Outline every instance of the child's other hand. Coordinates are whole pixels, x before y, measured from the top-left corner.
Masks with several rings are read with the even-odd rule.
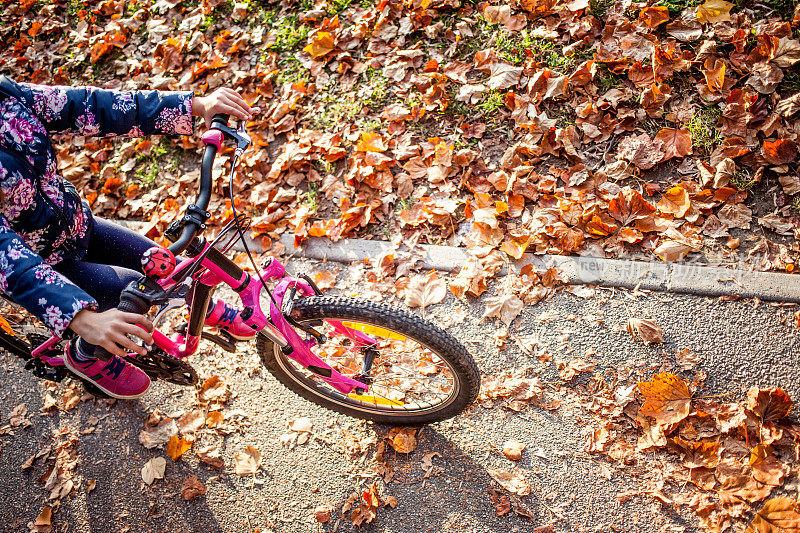
[[[152,333],[154,324],[145,316],[121,311],[115,308],[102,312],[96,312],[89,309],[83,309],[76,314],[70,323],[68,327],[90,344],[101,346],[111,353],[124,358],[129,350],[145,356],[148,350],[133,341],[126,335],[132,335],[141,339],[144,343],[149,345],[153,343]]]
[[[195,96],[192,105],[192,116],[201,116],[204,120],[207,128],[211,125],[211,121],[214,115],[220,113],[227,114],[242,120],[250,120],[254,111],[237,92],[229,88],[220,88],[206,96]]]

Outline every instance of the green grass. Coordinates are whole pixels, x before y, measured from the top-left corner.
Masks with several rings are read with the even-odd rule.
[[[310,72],[294,57],[290,57],[292,56],[279,59],[278,64],[281,68],[277,80],[280,84],[288,82],[291,83],[298,83],[304,81],[308,81],[310,78]]]
[[[789,68],[783,70],[784,78],[777,87],[777,92],[787,95],[794,94],[800,91],[800,73],[795,67]]]
[[[679,15],[684,9],[696,7],[702,4],[705,0],[661,0],[655,3],[656,6],[666,6],[668,9],[671,16]]]
[[[607,11],[614,5],[614,0],[590,0],[590,13],[596,18],[601,21],[603,20],[605,16]]]
[[[708,106],[699,111],[694,113],[691,119],[688,123],[684,124],[691,134],[693,147],[702,151],[703,153],[710,154],[721,139],[721,136],[716,124],[720,117],[721,113],[718,108]]]
[[[598,93],[603,94],[613,88],[621,88],[626,86],[626,78],[609,70],[606,65],[602,63],[598,63],[598,66],[596,74],[596,84],[598,88]]]
[[[742,191],[748,191],[752,189],[756,182],[756,178],[751,176],[750,172],[746,169],[738,169],[730,179],[730,183],[734,185],[738,189]]]
[[[486,94],[484,98],[476,107],[484,113],[484,115],[491,115],[495,113],[504,105],[506,92],[496,90]]]
[[[298,22],[298,17],[295,15],[279,18],[273,21],[272,26],[275,38],[275,43],[271,45],[271,49],[281,52],[286,51],[293,51],[305,45],[310,28],[307,24]]]
[[[311,210],[316,211],[319,203],[319,188],[318,184],[313,182],[308,182],[308,190],[302,196],[302,204],[306,206]]]
[[[322,109],[313,111],[310,115],[304,116],[312,128],[328,131],[335,130],[343,123],[351,123],[356,118],[363,108],[362,102],[351,100],[343,95],[332,91],[323,95],[322,100]]]
[[[164,170],[171,171],[178,167],[180,159],[180,151],[174,147],[166,140],[162,140],[152,147],[149,154],[137,154],[136,159],[137,163],[144,163],[136,169],[135,174],[137,180],[144,185],[153,185],[158,177]],[[171,153],[172,157],[166,157]]]
[[[385,103],[389,92],[389,80],[383,76],[382,72],[372,68],[368,68],[364,75],[367,84],[359,91],[359,97],[363,99],[364,105],[371,107],[379,106]]]

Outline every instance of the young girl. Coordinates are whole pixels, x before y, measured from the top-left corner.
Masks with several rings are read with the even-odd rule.
[[[87,136],[192,135],[194,115],[204,118],[207,127],[217,112],[248,120],[253,110],[232,89],[222,88],[203,98],[187,92],[132,91],[124,92],[85,87],[51,87],[19,83],[0,75],[0,290],[61,336],[68,327],[79,336],[78,342],[67,345],[64,364],[74,373],[89,380],[112,397],[124,399],[138,398],[148,389],[150,380],[143,371],[121,358],[130,350],[144,355],[146,350],[126,336],[132,335],[151,345],[153,324],[144,316],[116,310],[123,287],[141,276],[140,257],[155,242],[93,215],[88,205],[69,182],[61,177],[48,133],[70,133]],[[216,299],[205,323],[223,328],[240,340],[254,334],[241,320],[237,310]],[[115,355],[106,363],[93,357],[95,346],[101,346]]]

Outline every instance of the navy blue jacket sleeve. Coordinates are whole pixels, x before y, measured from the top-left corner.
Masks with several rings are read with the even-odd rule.
[[[18,234],[10,228],[5,218],[0,214],[0,290],[7,293],[13,300],[38,318],[49,328],[59,335],[63,334],[75,314],[83,308],[97,309],[97,303],[87,293],[58,273],[30,248]]]
[[[194,130],[191,113],[194,94],[190,92],[143,91],[118,91],[87,87],[44,86],[20,83],[18,87],[29,105],[49,133],[65,133],[70,132],[86,136],[126,136],[137,137],[154,134],[169,135],[192,134]]]

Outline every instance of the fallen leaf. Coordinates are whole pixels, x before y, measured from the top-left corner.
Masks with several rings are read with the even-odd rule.
[[[235,473],[240,476],[252,475],[258,470],[261,463],[262,457],[261,453],[254,447],[248,446],[245,451],[235,456]]]
[[[195,475],[191,475],[184,480],[181,489],[181,494],[184,500],[189,501],[193,500],[207,493],[207,488]]]
[[[667,424],[679,422],[689,415],[692,395],[684,381],[677,376],[669,373],[662,373],[657,375],[650,381],[637,383],[639,390],[644,397],[644,402],[639,410],[640,415],[652,417],[658,422]]]
[[[166,447],[167,454],[173,461],[177,461],[184,453],[190,449],[194,441],[194,437],[180,437],[176,435],[171,437]]]
[[[650,319],[633,318],[629,319],[626,326],[628,331],[635,339],[640,340],[646,343],[663,343],[663,329]]]
[[[424,310],[427,306],[439,303],[445,298],[447,289],[446,284],[443,279],[438,278],[436,271],[432,271],[426,275],[420,275],[412,277],[406,289],[405,303],[409,307],[419,307]]]
[[[166,460],[162,457],[153,457],[145,464],[141,471],[142,478],[149,486],[153,483],[155,479],[163,479],[166,466]]]
[[[735,4],[723,0],[708,0],[700,6],[698,6],[696,14],[697,20],[701,23],[705,23],[716,24],[722,22],[728,22],[731,20],[730,13]]]
[[[400,428],[398,427],[391,430],[387,436],[390,444],[396,452],[407,454],[413,452],[417,445],[416,433],[416,429],[412,428]]]
[[[778,388],[768,389],[760,389],[755,385],[748,390],[747,397],[747,408],[757,416],[764,422],[770,422],[777,421],[787,416],[793,405],[792,401],[788,394],[782,389]]]
[[[515,439],[507,440],[503,445],[503,453],[505,457],[511,460],[517,461],[521,459],[522,452],[526,446],[525,444]]]
[[[759,510],[751,523],[744,532],[746,533],[795,533],[800,531],[800,506],[797,501],[790,498],[782,497],[767,500],[761,510]]]
[[[530,494],[531,490],[531,485],[527,480],[525,475],[522,471],[518,469],[512,472],[503,471],[491,468],[486,468],[488,474],[505,489],[519,496],[526,496]]]

